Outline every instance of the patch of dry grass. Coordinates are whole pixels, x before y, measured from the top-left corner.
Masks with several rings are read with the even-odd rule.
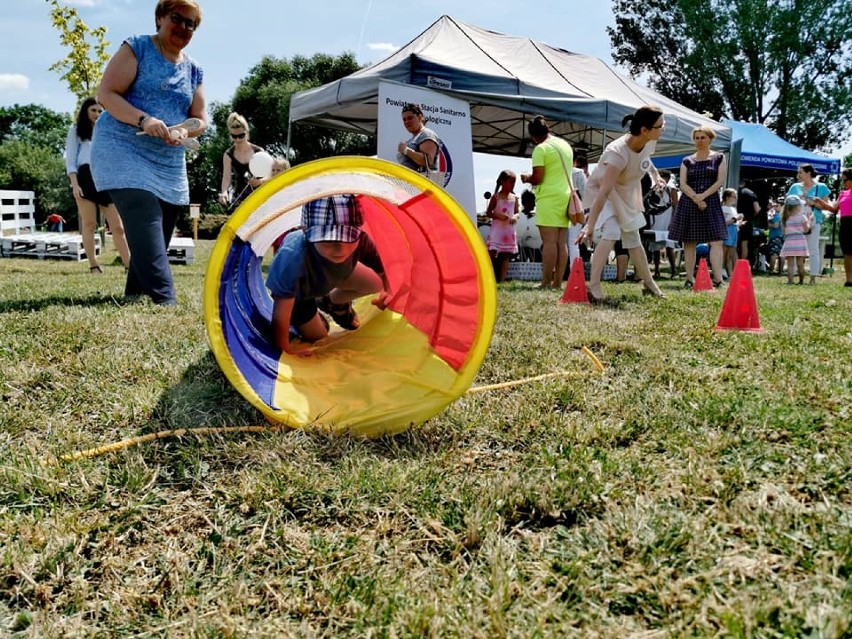
[[[187,435],[72,464],[43,466],[53,456],[164,429],[258,424],[263,420],[226,383],[208,350],[202,321],[200,294],[209,243],[202,243],[196,265],[176,268],[180,306],[171,310],[118,301],[123,273],[118,266],[96,279],[80,265],[0,259],[0,635],[23,637],[131,636],[136,637],[481,637],[628,636],[843,637],[852,632],[852,519],[850,433],[852,394],[852,299],[834,278],[815,287],[784,287],[780,279],[755,279],[764,335],[713,331],[723,296],[680,291],[664,280],[667,300],[650,300],[624,284],[607,290],[617,300],[604,308],[556,305],[553,296],[520,282],[501,285],[496,335],[476,384],[490,384],[566,369],[567,376],[464,397],[421,427],[393,438],[365,441],[300,432],[199,437]],[[587,344],[607,367],[600,375],[579,349]]]

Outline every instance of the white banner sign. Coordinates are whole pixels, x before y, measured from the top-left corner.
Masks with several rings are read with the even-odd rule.
[[[470,107],[467,102],[419,87],[388,82],[379,82],[377,149],[378,157],[394,162],[398,161],[398,144],[410,139],[411,135],[404,127],[402,121],[402,107],[410,102],[420,106],[426,119],[426,126],[437,134],[440,140],[439,164],[438,170],[444,173],[444,187],[464,208],[472,220],[476,219]]]

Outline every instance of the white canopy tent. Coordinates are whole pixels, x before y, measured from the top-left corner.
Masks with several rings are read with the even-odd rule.
[[[691,130],[698,125],[710,126],[717,134],[714,147],[727,151],[731,144],[730,128],[694,112],[612,70],[601,59],[556,48],[529,39],[492,32],[443,16],[416,38],[383,61],[334,82],[292,95],[290,107],[290,124],[301,122],[372,135],[376,134],[379,79],[429,88],[470,102],[473,151],[513,156],[530,155],[526,126],[532,114],[544,115],[552,125],[553,133],[569,141],[577,149],[585,149],[590,160],[596,160],[605,145],[622,134],[621,119],[643,104],[658,105],[666,114],[666,127],[656,149],[660,156],[692,151]]]

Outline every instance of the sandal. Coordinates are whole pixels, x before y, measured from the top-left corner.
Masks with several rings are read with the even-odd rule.
[[[103,270],[102,269],[99,265],[94,265],[96,266],[91,266],[89,269],[90,274],[103,274]]]
[[[360,323],[357,314],[354,309],[351,302],[339,304],[332,303],[327,294],[317,301],[317,305],[319,309],[325,312],[342,328],[349,330],[354,330],[360,327]]]
[[[688,280],[684,282],[684,288],[689,290],[693,289],[694,285],[694,281],[693,281]]]
[[[601,297],[595,295],[587,285],[586,289],[587,297],[589,301],[592,305],[599,305],[603,303],[606,298],[601,296]]]

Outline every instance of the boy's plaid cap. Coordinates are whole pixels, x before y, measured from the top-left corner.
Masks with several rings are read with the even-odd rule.
[[[362,213],[354,195],[336,195],[311,201],[303,205],[301,222],[308,241],[312,242],[333,241],[351,243],[359,239],[363,222]]]

